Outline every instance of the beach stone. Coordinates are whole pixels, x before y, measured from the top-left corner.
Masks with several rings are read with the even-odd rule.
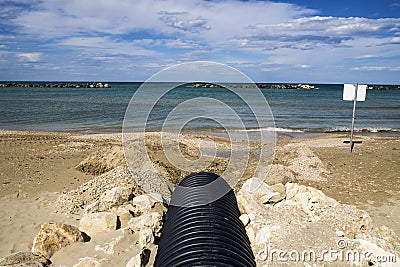
[[[157,212],[150,212],[152,213],[145,214],[138,217],[131,218],[128,224],[128,228],[134,232],[140,232],[140,230],[145,228],[149,228],[153,231],[153,235],[156,236],[161,237],[162,221],[163,217]]]
[[[126,267],[141,267],[146,266],[149,260],[151,252],[149,249],[144,249],[139,253],[132,257],[126,265]]]
[[[274,193],[265,194],[267,195],[262,196],[259,200],[261,204],[274,204],[279,202],[285,198],[285,195],[283,195],[277,192],[272,192]]]
[[[100,201],[96,201],[86,206],[83,212],[85,214],[91,213],[100,212]]]
[[[130,211],[135,215],[133,216],[139,216],[143,214],[151,212],[156,205],[160,205],[163,206],[163,205],[160,201],[162,198],[160,194],[142,194],[144,195],[140,195],[133,198],[129,206]]]
[[[100,195],[99,204],[99,211],[105,211],[114,206],[118,206],[121,205],[129,200],[133,197],[132,190],[131,188],[127,187],[123,187],[119,186],[111,189],[107,191],[101,196]]]
[[[31,252],[17,252],[2,258],[0,258],[0,266],[4,266],[15,267],[19,266],[20,267],[24,266],[25,267],[46,267],[50,265],[52,263],[48,259],[41,255],[38,255]]]
[[[271,186],[271,187],[274,191],[286,196],[286,190],[285,186],[281,183],[278,183]]]
[[[52,257],[54,253],[62,248],[72,244],[72,243],[89,241],[89,238],[84,234],[77,228],[73,226],[67,224],[53,223],[45,223],[41,225],[37,235],[33,240],[32,253],[44,256],[48,259]]]
[[[98,213],[92,213],[84,215],[81,219],[79,225],[79,229],[84,232],[90,236],[103,232],[106,232],[117,229],[117,217],[114,213],[108,212],[100,212]]]
[[[286,183],[285,187],[286,189],[286,199],[289,200],[293,198],[298,192],[299,188],[299,185],[296,183]]]
[[[246,210],[246,206],[250,205],[254,205],[254,200],[259,203],[260,203],[260,199],[266,195],[273,194],[274,192],[270,186],[261,181],[258,178],[254,177],[249,179],[243,184],[241,188],[238,192],[236,197],[237,197],[238,206],[241,213],[248,213]]]
[[[147,247],[149,246],[147,245],[154,243],[155,240],[154,239],[153,231],[151,228],[145,227],[147,228],[142,228],[139,232],[139,236],[138,243],[140,248],[143,249]]]
[[[129,208],[130,204],[126,206],[124,206],[116,207],[111,209],[111,213],[112,212],[117,215],[119,223],[121,228],[125,228],[128,225],[129,221],[133,216]]]
[[[250,218],[248,214],[241,214],[239,218],[245,227],[249,224],[250,220]]]
[[[250,243],[253,244],[254,244],[256,236],[255,237],[255,232],[253,227],[250,225],[249,225],[244,229],[246,229],[246,233],[249,238]]]

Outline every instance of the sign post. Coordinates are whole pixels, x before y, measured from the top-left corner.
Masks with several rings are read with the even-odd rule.
[[[366,93],[366,89],[367,85],[359,85],[357,82],[355,85],[351,84],[344,84],[343,99],[344,100],[354,101],[353,107],[352,122],[350,137],[350,152],[351,154],[354,146],[354,144],[353,138],[355,119],[356,119],[356,105],[357,101],[365,101]]]

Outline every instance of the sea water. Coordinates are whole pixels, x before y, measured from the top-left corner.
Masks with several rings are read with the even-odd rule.
[[[126,109],[132,97],[142,83],[110,83],[111,88],[68,88],[8,87],[0,88],[0,129],[48,131],[73,131],[87,133],[110,132],[121,132]],[[179,104],[196,97],[203,97],[216,99],[225,103],[238,113],[247,131],[272,130],[283,132],[325,132],[348,131],[351,125],[353,101],[342,101],[343,85],[331,85],[317,84],[315,90],[281,89],[260,89],[270,107],[274,118],[274,125],[258,125],[252,115],[251,108],[246,107],[245,103],[229,90],[221,88],[190,88],[186,86],[175,88],[154,104],[147,120],[146,130],[159,130],[170,112]],[[357,117],[355,126],[357,131],[365,132],[399,134],[400,130],[400,90],[367,90],[366,102],[357,102]],[[198,118],[185,125],[186,128],[195,130],[223,128],[225,126],[210,119]],[[215,113],[222,124],[232,119],[226,114],[218,112],[222,108],[217,105],[211,105],[204,108]],[[142,95],[144,104],[151,95],[146,92]],[[159,88],[165,88],[166,84],[159,83],[153,85],[155,89]],[[191,113],[190,107],[183,111],[186,115]],[[137,111],[141,108],[139,104]]]

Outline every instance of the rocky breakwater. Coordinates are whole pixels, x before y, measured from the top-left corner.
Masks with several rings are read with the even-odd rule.
[[[96,82],[84,83],[29,83],[25,82],[27,83],[0,83],[0,87],[10,87],[29,88],[33,87],[42,88],[111,88],[111,87],[109,83]]]

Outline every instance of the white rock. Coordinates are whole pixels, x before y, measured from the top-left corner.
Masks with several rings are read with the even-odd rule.
[[[382,248],[377,245],[366,240],[358,239],[359,240],[356,239],[360,244],[361,247],[364,252],[364,256],[369,260],[376,264],[378,263],[377,259],[378,255],[380,257],[384,256],[387,258],[391,257],[392,259],[396,259],[396,256],[392,253],[390,253],[386,251]],[[383,266],[387,267],[396,266],[400,266],[396,263],[386,262]]]
[[[259,200],[261,204],[273,204],[278,202],[284,199],[285,196],[277,192],[273,192],[262,196]]]
[[[100,203],[99,201],[96,201],[86,206],[83,212],[85,214],[98,212],[100,211],[99,207]]]
[[[252,226],[248,225],[246,228],[246,233],[249,238],[250,243],[253,244],[254,244],[255,240],[255,235],[254,230]]]
[[[286,183],[285,187],[286,189],[286,199],[291,199],[297,194],[299,189],[299,185],[296,183]]]
[[[106,210],[107,209],[111,207],[121,205],[125,202],[129,200],[133,195],[132,194],[132,189],[127,187],[116,187],[106,191],[100,198],[100,209]]]
[[[304,212],[308,214],[309,212],[309,210],[308,203],[311,197],[311,194],[308,192],[300,192],[295,195],[294,199],[297,203],[298,206],[302,208]]]
[[[102,244],[96,245],[95,248],[96,251],[102,251],[104,254],[109,255],[113,255],[115,252],[115,248],[125,237],[125,233],[124,231],[120,231],[120,235],[113,238],[110,242],[106,242]]]
[[[126,263],[126,267],[139,267],[146,266],[146,264],[148,261],[148,259],[150,256],[151,251],[147,249],[144,249],[139,253],[131,258],[127,264]]]
[[[125,228],[128,225],[129,221],[132,217],[132,215],[129,209],[125,208],[127,207],[120,206],[120,207],[115,208],[111,211],[117,215],[120,223],[121,228]]]
[[[255,242],[255,244],[259,246],[267,243],[270,238],[271,233],[269,227],[265,226],[264,227],[260,229],[256,235]]]
[[[140,248],[143,249],[147,247],[149,246],[147,245],[154,243],[154,239],[153,230],[150,228],[144,228],[139,231],[139,238],[138,243]]]
[[[141,229],[148,228],[152,229],[153,233],[156,237],[161,235],[162,221],[162,216],[157,212],[150,212],[152,213],[145,214],[138,217],[131,218],[128,224],[128,228],[135,232],[139,232]]]
[[[151,210],[154,206],[156,202],[158,202],[154,197],[149,194],[143,194],[145,195],[140,195],[133,198],[130,204],[132,205],[131,213],[132,212],[133,212],[135,216],[139,216],[145,213],[147,213],[151,211]]]
[[[142,267],[141,261],[141,257],[140,254],[138,254],[136,255],[129,260],[129,261],[126,265],[126,267]]]
[[[90,236],[103,232],[107,232],[111,230],[115,230],[117,226],[117,217],[114,213],[108,212],[102,212],[98,213],[94,213],[86,214],[81,218],[79,225],[79,229],[84,232]]]
[[[254,221],[255,217],[256,216],[252,213],[250,213],[248,214],[250,221]]]
[[[245,227],[249,224],[250,220],[250,218],[248,214],[241,214],[239,218]]]
[[[281,183],[278,183],[271,186],[271,187],[274,191],[286,196],[286,190],[285,186]]]
[[[257,198],[259,198],[264,195],[269,194],[274,192],[272,188],[261,180],[257,178],[253,177],[253,178],[248,179],[243,185],[241,189],[239,190],[238,195],[242,194],[243,195],[253,195]]]

